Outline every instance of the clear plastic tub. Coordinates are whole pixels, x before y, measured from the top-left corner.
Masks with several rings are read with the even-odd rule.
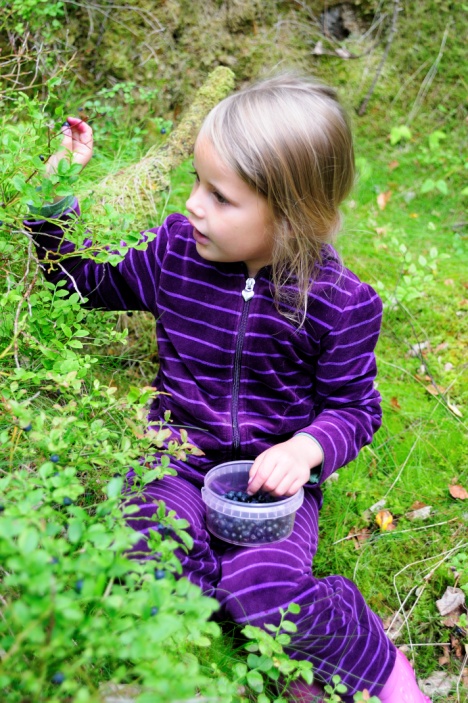
[[[217,465],[206,474],[202,495],[207,511],[207,527],[212,534],[226,542],[242,546],[257,546],[281,541],[289,537],[293,529],[296,512],[303,502],[304,494],[302,487],[293,497],[278,498],[268,503],[238,503],[223,496],[231,491],[246,492],[248,479],[252,461],[234,461]]]

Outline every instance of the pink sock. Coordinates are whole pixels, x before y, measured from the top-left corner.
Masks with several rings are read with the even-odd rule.
[[[382,703],[431,703],[430,699],[421,692],[417,684],[414,672],[409,662],[405,656],[401,651],[397,650],[397,654],[395,664],[390,676],[381,692],[378,695]]]

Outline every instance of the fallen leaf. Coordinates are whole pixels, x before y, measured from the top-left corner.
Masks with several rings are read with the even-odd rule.
[[[393,170],[399,166],[399,162],[395,160],[393,160],[388,164],[388,168],[391,170]]]
[[[381,210],[385,209],[390,199],[392,194],[392,190],[387,190],[389,191],[381,192],[377,197],[377,202],[378,206]]]
[[[462,644],[458,638],[451,634],[450,637],[451,645],[453,652],[455,655],[459,660],[463,660],[464,658],[464,648]]]
[[[376,227],[375,229],[376,233],[380,236],[386,235],[387,231],[387,228],[385,227]]]
[[[460,418],[464,417],[463,416],[461,412],[457,406],[452,403],[447,403],[448,408],[449,408],[453,414]]]
[[[449,586],[446,590],[441,599],[436,601],[436,606],[442,616],[448,615],[458,608],[460,606],[464,605],[466,597],[464,592],[461,589]]]
[[[428,341],[423,341],[425,342],[420,342],[411,345],[409,351],[407,352],[407,356],[414,357],[415,357],[419,356],[422,352],[422,351],[426,349],[430,349],[430,345]]]
[[[396,397],[391,397],[390,401],[390,405],[394,408],[398,410],[401,410],[401,407]]]
[[[454,280],[452,279],[445,279],[444,281],[444,285],[449,286],[454,286],[455,284]]]
[[[445,627],[452,628],[458,625],[459,619],[462,614],[465,610],[464,606],[460,605],[447,615],[442,621],[442,622]]]
[[[459,301],[459,305],[460,307],[468,305],[468,299],[464,298],[466,299],[462,299]]]
[[[431,516],[432,506],[424,506],[424,507],[408,512],[406,515],[407,518],[412,521],[417,520],[422,520],[427,519]]]
[[[437,352],[447,349],[449,345],[447,342],[443,342],[438,345],[437,346],[434,351]]]
[[[396,528],[393,522],[393,515],[387,510],[380,510],[377,514],[375,518],[375,523],[379,526],[381,531],[390,531]]]
[[[419,509],[427,507],[427,504],[424,503],[420,501],[415,501],[411,506],[411,510],[419,510]]]
[[[425,388],[431,395],[435,396],[442,395],[446,392],[446,388],[442,386],[435,386],[434,384],[430,384],[427,386],[425,386]]]
[[[444,371],[449,371],[453,370],[454,366],[451,362],[447,362],[444,366]]]
[[[458,679],[458,675],[453,675],[443,671],[442,671],[432,673],[427,679],[421,679],[418,681],[421,691],[428,696],[438,695],[441,700],[443,696],[448,696],[449,693],[457,687]]]
[[[459,485],[450,485],[449,487],[449,491],[451,496],[456,499],[464,500],[468,499],[468,492],[466,489]]]
[[[367,541],[371,537],[372,533],[368,528],[361,528],[363,529],[356,528],[352,528],[347,536],[347,539],[353,539],[355,549],[360,549],[363,543]]]
[[[383,625],[385,631],[390,640],[396,641],[399,636],[400,635],[405,623],[404,619],[400,613],[397,613],[392,616],[390,616],[384,620]]]
[[[372,513],[376,513],[378,512],[385,507],[386,503],[386,499],[384,498],[383,498],[376,503],[369,507],[369,511]]]
[[[419,217],[419,214],[417,213],[410,213],[409,217],[415,219]]]
[[[438,661],[439,665],[444,666],[450,663],[450,650],[448,646],[447,645],[443,645],[443,652],[444,652],[443,656],[439,657]]]

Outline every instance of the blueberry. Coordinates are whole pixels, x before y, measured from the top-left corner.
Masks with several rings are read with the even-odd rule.
[[[84,580],[82,579],[78,579],[75,584],[75,589],[78,594],[81,593],[84,584]]]
[[[161,128],[160,133],[162,134],[166,134],[167,131],[166,128],[162,127],[164,128]]]
[[[72,499],[68,497],[65,497],[63,500],[63,505],[66,506],[72,505],[73,503]]]
[[[83,111],[83,107],[79,107],[81,108],[78,108],[78,112],[79,112]]]
[[[55,463],[59,462],[60,458],[58,454],[52,454],[50,457],[50,462],[51,460],[54,464]]]
[[[0,513],[2,513],[5,509],[4,505],[2,504],[0,504]]]
[[[65,675],[61,672],[56,672],[52,677],[51,679],[52,683],[57,684],[61,684],[63,683],[65,679]]]
[[[30,423],[24,427],[23,430],[26,432],[30,432],[32,429],[32,424]]]
[[[154,616],[158,614],[159,610],[159,608],[155,606],[154,605],[151,609],[150,614],[152,616]]]
[[[59,561],[57,557],[52,557],[50,561],[51,562],[49,563],[54,565],[59,563]]]
[[[45,160],[45,156],[42,154],[41,155],[40,153],[39,158],[43,163]]]
[[[165,570],[159,569],[155,569],[154,572],[154,577],[156,580],[160,580],[164,578],[165,578],[166,573]]]

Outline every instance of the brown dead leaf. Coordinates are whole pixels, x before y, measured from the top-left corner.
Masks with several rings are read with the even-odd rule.
[[[432,506],[425,506],[418,509],[411,511],[406,514],[406,517],[411,521],[428,519],[431,516]]]
[[[411,506],[411,510],[418,510],[427,506],[428,505],[423,502],[419,501],[414,501],[414,502]]]
[[[468,305],[468,299],[464,298],[459,301],[459,306],[462,307]]]
[[[391,616],[390,616],[383,621],[383,626],[386,633],[389,638],[394,642],[397,640],[405,624],[405,620],[400,613],[397,613]]]
[[[395,160],[392,160],[388,165],[389,170],[393,170],[399,166],[399,162]]]
[[[396,397],[391,397],[390,402],[390,404],[394,409],[401,410],[401,407]]]
[[[449,491],[451,496],[456,499],[464,500],[468,499],[468,492],[466,489],[459,485],[450,485],[449,487]]]
[[[442,622],[445,627],[452,628],[458,625],[459,619],[462,614],[465,610],[464,606],[460,605],[447,615],[442,621]]]
[[[390,199],[392,194],[392,190],[387,190],[389,191],[382,192],[378,194],[377,198],[377,202],[379,209],[384,210],[386,207]]]
[[[444,281],[444,285],[449,286],[454,286],[455,284],[454,280],[452,279],[445,279]]]
[[[387,228],[385,227],[376,227],[375,229],[376,233],[380,236],[382,236],[386,235],[387,231]]]
[[[446,388],[442,386],[436,386],[432,384],[427,385],[429,386],[425,386],[425,388],[431,395],[435,396],[442,395],[446,392]]]
[[[375,518],[375,522],[379,527],[381,531],[390,531],[395,529],[395,526],[393,522],[393,515],[387,510],[380,510],[377,514]]]
[[[459,660],[463,660],[464,658],[464,647],[463,645],[458,638],[457,638],[452,634],[451,633],[450,638],[451,646],[454,654]]]
[[[449,345],[447,342],[443,342],[443,343],[438,344],[434,350],[436,353],[443,350],[447,349]]]
[[[443,652],[444,652],[443,656],[439,657],[438,662],[441,666],[444,666],[450,663],[450,650],[448,646],[447,645],[443,645]]]
[[[354,543],[355,549],[360,549],[363,544],[371,537],[372,533],[369,528],[361,528],[363,529],[356,528],[352,528],[347,536],[348,539],[352,538]]]

